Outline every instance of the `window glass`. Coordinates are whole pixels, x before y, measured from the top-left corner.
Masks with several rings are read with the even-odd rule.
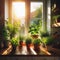
[[[20,30],[21,33],[19,34],[24,34],[25,32],[25,2],[13,2],[12,5],[12,16],[13,22],[17,22],[20,23],[20,27],[21,31]]]
[[[39,24],[39,21],[41,21],[40,25],[42,28],[42,24],[43,12],[43,3],[41,2],[31,2],[30,7],[31,11],[30,9],[30,25],[37,24]]]

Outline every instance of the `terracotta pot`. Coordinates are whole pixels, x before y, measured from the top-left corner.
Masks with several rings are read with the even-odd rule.
[[[38,55],[39,53],[40,55],[40,45],[34,45],[34,49]]]
[[[31,44],[28,44],[26,45],[28,50],[30,49]]]
[[[23,43],[23,41],[20,41],[19,44],[20,47],[22,47]]]
[[[26,47],[27,45],[27,49],[28,55],[31,55],[31,49],[30,51],[31,44],[27,44]]]
[[[38,35],[32,35],[32,38],[38,38],[40,36]]]

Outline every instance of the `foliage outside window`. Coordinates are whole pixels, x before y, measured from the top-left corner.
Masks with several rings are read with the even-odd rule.
[[[30,19],[31,20],[30,23],[29,32],[33,35],[39,35],[40,32],[42,28],[42,12],[43,4],[40,2],[31,2],[31,6]],[[34,8],[34,9],[33,10],[33,8]]]

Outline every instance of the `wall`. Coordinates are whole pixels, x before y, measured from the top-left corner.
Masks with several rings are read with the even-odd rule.
[[[0,0],[0,25],[3,26],[4,24],[4,7],[5,9],[4,4],[4,0]]]
[[[51,16],[53,17],[55,14],[55,16],[60,15],[60,1],[58,0],[51,0],[51,7],[55,6],[53,5],[56,4],[56,8],[52,11],[50,12],[52,12]],[[56,26],[58,27],[52,27],[53,23],[52,24],[53,20],[52,22],[53,18],[51,21],[51,22],[52,34],[56,32],[58,32],[60,35],[60,27]],[[56,12],[53,12],[54,11]]]
[[[4,9],[5,7],[4,6],[5,0],[0,0],[0,40],[3,40],[2,33],[1,34],[2,30],[3,26],[4,28],[4,17],[5,17],[4,13]]]

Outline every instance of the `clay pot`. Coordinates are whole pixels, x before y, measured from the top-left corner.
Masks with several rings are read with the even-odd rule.
[[[32,38],[38,38],[40,36],[38,35],[32,35]]]
[[[39,53],[40,55],[40,45],[34,45],[34,49],[38,55]]]

